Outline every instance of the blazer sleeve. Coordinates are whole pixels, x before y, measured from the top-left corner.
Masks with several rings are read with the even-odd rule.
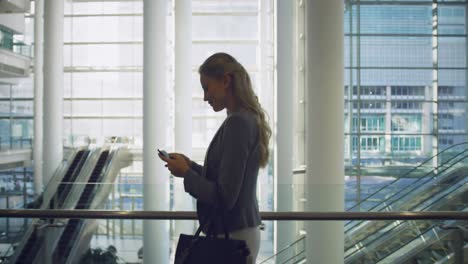
[[[243,117],[238,115],[231,115],[224,125],[221,146],[222,152],[220,164],[218,171],[217,183],[209,180],[197,173],[191,168],[184,176],[184,186],[186,191],[203,203],[217,207],[221,207],[225,210],[229,210],[233,208],[238,198],[242,185],[249,155],[250,143],[255,136],[253,131],[254,129],[251,123]],[[222,200],[220,205],[220,195]],[[207,163],[211,162],[208,159]]]
[[[193,161],[192,161],[191,165],[191,169],[193,169],[197,174],[202,175],[202,172],[203,166],[202,166],[197,163]]]

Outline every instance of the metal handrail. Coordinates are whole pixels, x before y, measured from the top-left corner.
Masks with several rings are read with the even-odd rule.
[[[454,212],[456,211],[446,211],[416,212],[403,211],[399,212],[260,212],[262,220],[276,220],[283,221],[287,220],[302,221],[334,221],[357,220],[468,220],[468,211]],[[77,218],[86,219],[135,219],[158,220],[197,220],[197,214],[193,211],[140,211],[106,210],[70,210],[58,209],[54,210],[26,209],[19,210],[15,209],[0,209],[0,218],[36,218],[59,219],[68,218],[73,219]]]
[[[297,244],[305,239],[305,236],[301,236],[300,238],[288,245],[279,251],[275,254],[263,260],[262,261],[260,264],[265,263],[270,260],[276,257],[287,250],[294,246],[296,244]],[[298,255],[302,253],[301,251]],[[296,257],[297,255],[296,256],[293,257]]]

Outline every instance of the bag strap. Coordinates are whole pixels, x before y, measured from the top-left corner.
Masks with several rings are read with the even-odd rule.
[[[230,237],[225,221],[226,216],[225,218],[224,210],[220,209],[214,209],[212,215],[209,219],[206,226],[207,226],[207,237],[215,237],[218,235],[216,229],[216,223],[215,219],[218,218],[218,211],[221,215],[222,225],[226,241],[230,239]]]
[[[223,208],[223,201],[222,196],[219,191],[219,187],[217,181],[216,184],[216,188],[217,198],[219,199],[220,203],[218,204],[222,205],[218,208],[213,208],[213,209],[206,222],[204,225],[200,225],[197,230],[194,236],[194,240],[198,239],[202,230],[204,229],[208,231],[207,232],[206,236],[209,237],[215,237],[217,236],[215,220],[218,216],[220,214],[221,216],[222,224],[225,237],[226,241],[230,239],[229,233],[226,225],[225,218],[225,211],[221,208]]]
[[[218,215],[221,215],[221,218],[223,230],[225,235],[225,239],[228,240],[230,239],[228,230],[227,228],[225,219],[226,219],[224,207],[224,202],[222,194],[220,191],[219,185],[218,181],[215,181],[216,188],[216,192],[219,203],[219,207],[218,208],[214,208],[212,215],[212,228],[214,236],[217,236],[216,229],[215,220]]]

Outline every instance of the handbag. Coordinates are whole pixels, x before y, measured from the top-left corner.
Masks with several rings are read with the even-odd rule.
[[[231,239],[227,236],[223,238],[208,236],[204,237],[200,236],[201,226],[197,231],[195,235],[180,234],[175,256],[175,264],[247,264],[247,258],[250,254],[250,253],[244,240],[235,240]]]
[[[207,232],[206,237],[199,235],[205,226],[201,226],[201,224],[194,235],[180,234],[176,250],[174,264],[247,264],[247,259],[250,254],[250,252],[245,241],[230,239],[226,226],[224,213],[220,210],[222,214],[217,214],[217,210],[215,209],[211,217],[205,224]],[[214,225],[214,220],[217,215],[221,215],[224,232],[224,238],[217,236]]]

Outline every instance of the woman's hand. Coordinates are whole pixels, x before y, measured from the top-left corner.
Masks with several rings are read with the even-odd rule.
[[[166,166],[171,173],[173,175],[177,177],[183,177],[190,168],[191,162],[192,161],[185,156],[185,155],[178,153],[169,153],[170,158],[169,159],[159,154],[159,158],[167,163],[165,166]]]

